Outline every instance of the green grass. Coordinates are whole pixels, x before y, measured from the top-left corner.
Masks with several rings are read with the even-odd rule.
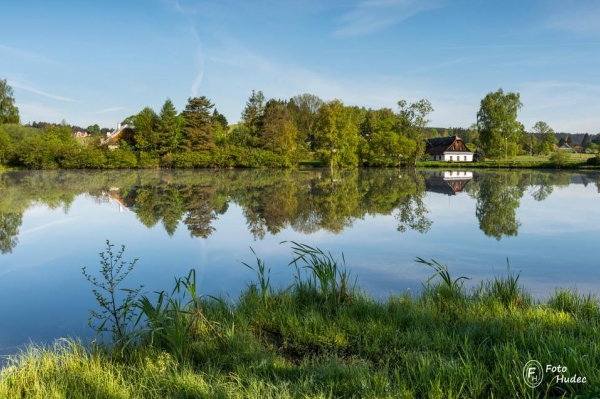
[[[319,167],[323,167],[327,165],[321,160],[316,160],[306,159],[304,160],[300,160],[299,162],[299,166],[304,166]]]
[[[455,168],[465,168],[469,169],[476,168],[555,168],[558,166],[547,156],[535,156],[521,155],[513,158],[506,159],[488,160],[481,162],[474,162],[464,163],[454,162],[454,163],[435,161],[429,161],[419,162],[418,167],[446,168],[450,167]],[[569,169],[589,169],[600,168],[597,166],[593,166],[587,163],[588,159],[597,156],[593,154],[570,153],[565,165],[562,165],[562,168]]]
[[[191,277],[177,280],[193,298],[177,303],[178,314],[162,313],[161,334],[168,334],[170,317],[187,317],[185,351],[181,351],[167,339],[150,340],[147,334],[123,351],[112,351],[106,347],[85,348],[79,341],[61,340],[47,348],[31,346],[22,354],[12,358],[0,375],[0,398],[417,398],[493,398],[598,397],[600,382],[600,353],[597,346],[600,333],[600,311],[596,297],[559,289],[548,301],[535,302],[519,283],[519,274],[508,272],[468,290],[463,284],[464,277],[453,277],[448,267],[435,261],[419,260],[434,273],[419,295],[404,294],[391,296],[384,301],[376,301],[350,282],[343,259],[315,248],[293,243],[293,261],[287,266],[296,269],[295,281],[289,288],[275,289],[266,283],[268,271],[264,266],[254,268],[261,285],[252,282],[236,301],[198,297]],[[527,388],[522,377],[523,365],[532,358],[546,364],[566,366],[570,375],[586,376],[588,384],[562,384],[547,376],[537,389]]]

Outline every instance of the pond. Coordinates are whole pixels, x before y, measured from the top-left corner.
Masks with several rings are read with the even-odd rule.
[[[544,298],[560,286],[597,294],[600,283],[600,268],[597,245],[600,238],[600,174],[596,172],[571,172],[528,170],[494,171],[425,171],[386,169],[334,171],[314,169],[308,170],[79,171],[12,172],[0,174],[0,355],[11,354],[28,342],[49,343],[55,338],[69,336],[90,337],[94,332],[86,325],[90,309],[97,309],[90,285],[81,273],[83,265],[92,273],[100,269],[99,253],[105,250],[107,239],[118,248],[125,245],[124,260],[138,262],[123,286],[134,288],[143,283],[145,292],[173,289],[174,278],[185,276],[192,267],[197,271],[201,294],[219,295],[235,303],[236,297],[256,276],[243,263],[256,264],[251,247],[270,269],[272,284],[285,288],[293,280],[291,241],[318,247],[344,261],[361,288],[380,300],[392,293],[418,292],[432,271],[414,261],[417,256],[447,264],[452,275],[472,277],[467,283],[474,286],[487,277],[507,274],[507,264],[535,298]]]

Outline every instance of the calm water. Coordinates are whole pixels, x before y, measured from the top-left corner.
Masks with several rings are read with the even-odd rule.
[[[125,260],[140,259],[126,286],[144,284],[147,291],[172,289],[174,277],[185,276],[190,268],[196,268],[202,293],[236,296],[254,276],[241,262],[254,262],[250,246],[272,269],[272,281],[282,286],[291,282],[290,245],[282,242],[292,240],[318,247],[344,257],[361,287],[380,299],[393,292],[418,291],[431,272],[414,261],[416,257],[433,258],[448,265],[454,276],[472,276],[471,285],[495,274],[506,273],[507,257],[512,270],[521,271],[521,281],[538,299],[546,296],[558,286],[575,288],[597,294],[600,287],[600,263],[597,256],[600,239],[600,174],[547,171],[473,172],[416,172],[390,169],[331,172],[324,170],[294,171],[211,171],[21,172],[0,174],[0,354],[13,353],[26,342],[50,342],[55,338],[72,335],[89,336],[92,332],[86,323],[90,309],[95,308],[91,288],[80,272],[83,265],[94,271],[100,266],[98,253],[105,249],[105,241],[126,246]]]

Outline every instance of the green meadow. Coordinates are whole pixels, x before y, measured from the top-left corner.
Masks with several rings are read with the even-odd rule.
[[[598,350],[600,331],[600,306],[595,296],[559,289],[547,300],[535,300],[519,282],[520,273],[510,270],[488,281],[466,283],[466,277],[452,275],[452,269],[434,260],[415,260],[432,272],[419,294],[393,295],[382,301],[374,299],[360,289],[360,280],[346,269],[344,256],[291,242],[295,279],[289,287],[272,287],[270,280],[270,267],[258,258],[244,265],[255,272],[256,277],[239,296],[215,298],[198,294],[194,270],[161,293],[144,293],[142,288],[128,287],[126,278],[137,262],[126,262],[124,252],[107,243],[100,270],[84,270],[99,306],[91,314],[90,324],[104,340],[87,346],[76,339],[62,339],[47,347],[32,346],[10,359],[0,374],[0,398],[404,398],[493,398],[600,397],[600,354]],[[545,372],[539,387],[531,388],[524,377],[524,365],[532,359],[556,369]]]

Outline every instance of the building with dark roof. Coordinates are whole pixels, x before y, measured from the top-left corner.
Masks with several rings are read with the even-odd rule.
[[[457,136],[449,136],[446,137],[427,139],[426,147],[425,151],[428,156],[428,160],[433,161],[458,162],[473,162],[473,153],[469,151],[462,139]]]

